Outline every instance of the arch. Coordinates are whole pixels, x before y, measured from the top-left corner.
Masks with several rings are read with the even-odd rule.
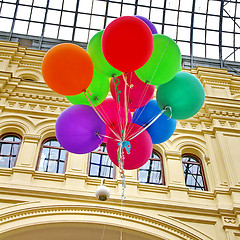
[[[34,126],[33,122],[26,118],[21,116],[9,115],[8,115],[6,116],[1,117],[0,128],[0,135],[4,134],[8,132],[15,132],[20,135],[22,136],[25,134],[30,133],[31,130],[29,130],[34,128]]]
[[[204,140],[201,138],[200,138],[193,136],[180,136],[175,139],[174,138],[173,144],[175,145],[175,149],[183,154],[186,153],[191,153],[197,156],[201,159],[205,159],[205,157],[207,154],[206,144]]]
[[[41,70],[39,70],[31,68],[18,68],[13,76],[18,77],[24,80],[25,79],[31,79],[38,82],[41,81],[39,82],[44,82],[42,75]]]
[[[19,204],[16,206],[11,206],[2,210],[1,221],[1,226],[0,230],[1,236],[4,240],[11,240],[6,236],[14,236],[15,232],[15,238],[20,231],[24,232],[33,230],[42,226],[48,226],[52,224],[59,224],[63,227],[67,224],[74,224],[80,227],[85,225],[94,227],[101,226],[102,230],[105,224],[107,229],[111,229],[119,233],[121,228],[125,234],[130,232],[139,238],[133,239],[148,240],[181,239],[191,239],[195,240],[199,239],[208,240],[212,239],[196,229],[195,229],[180,221],[167,216],[158,214],[157,218],[140,213],[108,207],[92,205],[42,205],[39,203],[26,203],[24,204]],[[121,218],[123,220],[121,225]]]
[[[46,119],[42,121],[36,125],[36,134],[41,136],[41,142],[48,138],[52,137],[56,137],[55,134],[55,127],[56,119],[50,119],[52,120]]]

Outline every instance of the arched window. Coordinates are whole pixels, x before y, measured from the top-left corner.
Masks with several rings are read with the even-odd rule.
[[[155,150],[153,150],[151,157],[146,163],[146,164],[141,167],[138,174],[139,176],[139,181],[142,183],[161,184],[165,184],[164,183],[163,166],[162,159],[161,155]]]
[[[19,149],[21,142],[21,138],[18,136],[14,134],[7,134],[9,135],[5,135],[0,138],[0,167],[11,168],[15,166],[16,162],[17,154],[18,156]]]
[[[40,156],[37,168],[38,171],[48,172],[55,173],[63,173],[65,172],[67,156],[67,152],[59,143],[56,139],[49,139],[43,143],[42,148],[41,146]]]
[[[184,174],[186,186],[187,186],[192,189],[199,190],[207,190],[206,182],[203,170],[202,164],[199,158],[193,155],[189,154],[184,154],[182,157],[182,161]]]
[[[113,164],[109,157],[107,153],[106,146],[107,145],[103,144],[102,145],[92,152],[90,154],[89,174],[89,176],[96,177],[113,179]]]

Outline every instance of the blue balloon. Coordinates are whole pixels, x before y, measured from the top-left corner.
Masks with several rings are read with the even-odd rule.
[[[151,137],[153,144],[158,144],[164,142],[170,138],[174,132],[176,127],[176,122],[178,122],[174,119],[168,119],[170,118],[163,114],[150,126],[146,130],[149,134]],[[159,108],[156,100],[150,100],[146,105],[140,108],[135,110],[133,116],[133,120],[132,122],[142,126],[143,127],[144,127],[149,123],[161,112],[160,108]]]

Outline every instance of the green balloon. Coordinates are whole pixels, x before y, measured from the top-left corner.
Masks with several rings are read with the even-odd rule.
[[[178,72],[172,80],[163,85],[159,85],[156,96],[158,105],[161,110],[167,106],[171,107],[172,112],[172,118],[180,120],[189,118],[196,114],[201,108],[204,102],[205,96],[204,88],[199,80],[193,75],[189,73],[185,72]],[[164,114],[170,117],[171,116],[171,112],[168,108]]]
[[[101,75],[94,71],[93,79],[92,80],[89,86],[86,91],[86,94],[94,106],[96,106],[102,103],[107,96],[109,91],[110,85],[109,79]],[[75,105],[79,104],[91,106],[91,105],[88,100],[84,94],[85,93],[79,93],[81,94],[70,96],[66,96],[66,97],[71,103]]]
[[[101,43],[102,35],[104,30],[100,31],[93,36],[90,41],[87,48],[87,51],[90,56],[93,63],[94,69],[97,72],[103,76],[108,77],[116,76],[120,76],[122,73],[110,65],[105,58],[102,51],[101,47]]]
[[[181,65],[181,54],[178,46],[172,39],[167,36],[159,34],[154,34],[153,36],[154,42],[154,46],[152,54],[147,63],[137,70],[135,72],[140,79],[144,82],[148,84],[154,85],[158,85],[163,84],[171,80],[176,74],[178,72]]]
[[[181,65],[178,71],[179,72],[183,71],[182,70],[182,68]],[[155,85],[155,89],[157,89],[159,85]]]

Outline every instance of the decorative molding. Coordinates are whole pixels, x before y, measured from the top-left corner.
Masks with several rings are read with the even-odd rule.
[[[235,224],[236,222],[236,218],[234,217],[223,217],[224,222],[230,224]]]
[[[183,224],[179,221],[176,222],[173,218],[167,217],[162,215],[157,218],[152,217],[134,212],[132,212],[125,210],[107,207],[78,205],[67,205],[63,206],[51,205],[45,206],[35,207],[17,210],[0,215],[0,224],[6,224],[14,222],[16,228],[20,227],[22,226],[18,226],[17,222],[23,219],[29,219],[38,217],[51,216],[51,222],[59,222],[64,221],[64,215],[77,215],[96,216],[96,222],[102,222],[101,218],[108,218],[108,224],[111,225],[110,219],[122,219],[123,223],[122,227],[139,231],[144,231],[144,226],[148,226],[156,231],[162,231],[166,232],[171,235],[182,239],[191,240],[202,240],[200,239],[213,240],[211,238],[194,229]],[[127,223],[132,222],[138,225],[133,228]],[[45,221],[41,219],[44,224]],[[63,215],[63,218],[59,217]],[[143,226],[141,229],[141,225]]]

